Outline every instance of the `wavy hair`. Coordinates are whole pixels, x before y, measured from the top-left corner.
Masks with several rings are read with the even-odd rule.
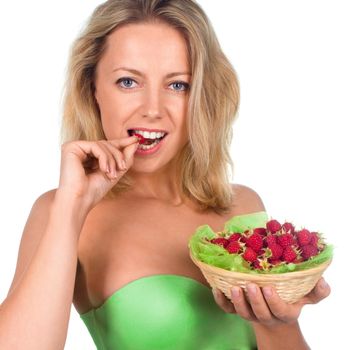
[[[101,125],[100,112],[94,96],[96,67],[106,48],[106,38],[116,29],[127,24],[161,21],[180,31],[186,41],[192,77],[188,103],[187,120],[189,140],[177,158],[179,184],[181,192],[197,203],[202,210],[213,210],[219,214],[228,212],[232,204],[233,192],[230,182],[229,166],[234,173],[234,165],[229,153],[233,132],[232,127],[238,113],[240,94],[238,79],[234,69],[223,52],[209,19],[195,0],[108,0],[97,7],[71,47],[63,95],[63,114],[61,132],[61,141],[86,140],[91,141],[106,139]],[[132,184],[129,174],[125,174],[107,195],[112,197],[121,192],[129,189]]]

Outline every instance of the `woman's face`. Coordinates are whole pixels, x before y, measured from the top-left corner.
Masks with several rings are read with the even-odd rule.
[[[139,149],[136,153],[132,169],[142,172],[151,172],[164,166],[172,160],[188,141],[186,119],[189,93],[190,73],[186,42],[180,33],[172,27],[162,23],[148,24],[130,24],[117,29],[107,38],[107,49],[97,66],[96,77],[96,89],[95,96],[100,109],[103,130],[108,140],[127,137],[130,130],[142,130],[138,133],[151,132],[143,137],[153,139],[162,137],[162,134],[151,133],[161,131],[168,134],[151,150],[143,151]]]

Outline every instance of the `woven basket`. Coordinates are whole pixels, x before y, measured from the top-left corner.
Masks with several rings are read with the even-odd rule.
[[[190,251],[190,256],[193,262],[197,265],[212,288],[217,288],[223,292],[227,298],[231,300],[231,288],[234,286],[239,286],[246,292],[246,284],[252,282],[256,284],[260,287],[267,286],[274,286],[281,299],[288,303],[293,303],[300,299],[307,294],[313,289],[317,282],[331,262],[331,259],[323,263],[316,267],[307,270],[277,274],[253,274],[236,272],[227,270],[214,266],[205,263],[196,259]]]

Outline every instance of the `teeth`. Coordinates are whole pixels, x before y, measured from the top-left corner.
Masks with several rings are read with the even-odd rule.
[[[139,130],[135,130],[132,132],[142,135],[144,138],[149,139],[155,139],[162,138],[165,134],[165,132],[151,132]]]
[[[144,150],[148,150],[153,148],[161,141],[159,140],[155,140],[153,144],[151,145],[146,145],[140,144],[138,148]]]

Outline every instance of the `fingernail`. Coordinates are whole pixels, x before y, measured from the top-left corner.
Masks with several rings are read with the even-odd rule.
[[[270,287],[263,287],[263,292],[264,296],[269,298],[270,296],[271,298],[272,292],[272,291]]]
[[[238,288],[232,288],[231,293],[232,291],[232,297],[236,299],[237,298],[239,297],[240,291]]]
[[[212,292],[215,298],[216,296],[217,298],[217,291],[214,287],[212,290]]]
[[[252,284],[248,284],[247,288],[249,293],[251,293],[253,295],[257,294],[256,293],[256,286]]]

